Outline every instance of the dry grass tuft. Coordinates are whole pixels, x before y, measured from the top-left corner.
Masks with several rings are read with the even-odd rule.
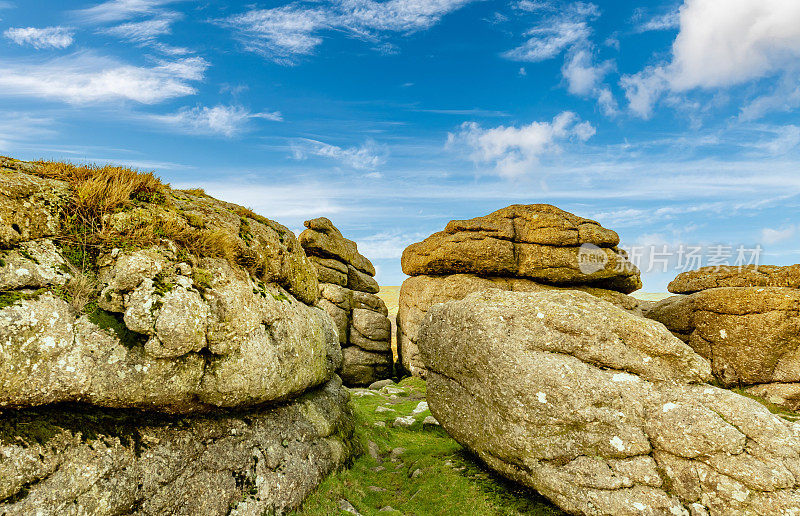
[[[86,305],[84,298],[94,292],[95,287],[90,280],[96,259],[102,251],[115,247],[128,248],[141,248],[160,244],[165,239],[171,240],[182,249],[195,256],[223,258],[233,264],[241,266],[257,277],[264,272],[263,257],[250,247],[252,236],[249,229],[248,218],[274,227],[272,222],[248,208],[228,204],[224,205],[240,217],[242,226],[238,236],[220,227],[207,227],[202,215],[185,211],[173,203],[172,190],[151,172],[143,173],[126,167],[91,165],[75,165],[68,163],[48,161],[34,162],[32,172],[40,176],[64,181],[70,184],[72,193],[69,204],[64,209],[62,222],[63,234],[59,237],[67,257],[77,269],[73,273],[75,283],[69,287],[75,294],[76,305]],[[178,190],[196,196],[209,197],[202,189]],[[131,209],[129,217],[109,217],[113,214]]]
[[[167,187],[151,172],[143,173],[127,167],[88,165],[75,165],[68,163],[48,161],[35,162],[39,169],[38,174],[45,177],[67,181],[72,186],[72,198],[68,211],[68,216],[74,217],[76,222],[93,232],[103,232],[103,216],[112,213],[128,204],[133,199],[152,202],[164,200]]]

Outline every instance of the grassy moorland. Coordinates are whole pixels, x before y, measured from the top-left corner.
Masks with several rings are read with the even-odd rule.
[[[294,515],[299,516],[323,516],[359,513],[365,516],[375,514],[481,516],[504,515],[529,515],[542,516],[564,514],[534,491],[518,486],[494,474],[456,442],[438,425],[424,422],[430,413],[425,404],[425,382],[416,378],[409,378],[379,390],[351,389],[357,420],[357,433],[365,451],[349,468],[330,475]],[[406,419],[395,425],[396,418]]]

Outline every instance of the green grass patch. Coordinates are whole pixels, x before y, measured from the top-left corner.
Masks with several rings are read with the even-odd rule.
[[[34,291],[24,290],[20,290],[0,292],[0,309],[13,305],[24,300],[35,299],[48,290],[45,287]]]
[[[100,309],[95,306],[93,311],[88,316],[90,321],[102,329],[113,332],[124,346],[130,349],[136,346],[144,345],[147,338],[145,335],[134,332],[128,329],[123,320],[121,314],[117,314]]]
[[[408,416],[425,398],[425,382],[417,378],[408,378],[374,395],[354,396],[353,403],[357,421],[356,432],[366,451],[370,441],[377,445],[380,456],[377,460],[366,452],[354,461],[352,466],[329,476],[298,510],[292,513],[296,516],[321,516],[348,514],[339,508],[340,499],[348,500],[362,515],[399,514],[424,516],[431,515],[524,515],[544,516],[564,514],[537,493],[498,476],[449,436],[441,427],[422,424],[423,419],[431,414],[427,410],[415,415],[415,423],[408,428],[392,428],[391,423],[399,416]],[[391,451],[397,448],[406,450],[392,462]],[[397,512],[378,512],[389,505]],[[377,407],[387,407],[393,410],[376,412]]]

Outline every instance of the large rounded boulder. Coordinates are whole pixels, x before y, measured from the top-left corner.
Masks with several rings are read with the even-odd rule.
[[[652,514],[775,515],[792,513],[800,508],[800,428],[773,414],[756,400],[704,383],[712,378],[710,363],[660,324],[635,315],[588,294],[575,291],[553,291],[530,293],[489,290],[432,307],[421,327],[418,341],[427,372],[428,403],[434,416],[451,435],[498,472],[543,494],[570,514]]]

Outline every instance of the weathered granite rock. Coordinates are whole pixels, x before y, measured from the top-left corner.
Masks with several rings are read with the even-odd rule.
[[[564,288],[543,285],[527,279],[511,278],[489,278],[466,274],[456,274],[444,276],[416,276],[405,280],[401,288],[397,318],[397,336],[399,359],[403,368],[415,375],[425,377],[425,368],[420,357],[417,343],[419,328],[428,311],[433,305],[449,301],[462,299],[471,293],[491,289],[510,291],[531,292],[550,290],[558,290]],[[618,292],[590,287],[570,287],[577,290],[582,290],[637,314],[642,314],[638,307],[639,301],[634,298]]]
[[[20,407],[67,401],[81,401],[108,407],[132,407],[183,413],[219,407],[241,407],[288,399],[330,379],[342,360],[332,321],[322,310],[300,303],[280,287],[262,284],[260,288],[246,272],[234,269],[225,259],[203,259],[188,276],[180,272],[167,250],[149,249],[119,253],[98,274],[103,287],[98,310],[88,315],[77,314],[66,302],[48,291],[0,310],[0,407]],[[194,282],[192,272],[209,276],[209,283],[201,290]]]
[[[344,362],[340,374],[347,385],[368,385],[374,381],[386,378],[392,374],[391,324],[387,317],[388,311],[382,300],[375,295],[380,289],[373,277],[376,271],[368,259],[359,254],[355,242],[345,239],[327,218],[321,218],[304,222],[307,228],[299,237],[300,242],[317,268],[321,299],[319,304],[335,321],[343,351]]]
[[[619,237],[615,232],[604,228],[594,221],[582,218],[549,205],[511,205],[483,217],[451,221],[444,230],[406,248],[403,253],[402,262],[404,272],[413,277],[406,279],[401,288],[396,328],[399,365],[411,374],[424,377],[425,369],[419,357],[416,341],[418,328],[427,310],[434,304],[463,298],[469,293],[489,289],[516,291],[536,291],[558,287],[584,290],[640,313],[637,300],[624,295],[641,287],[638,269],[628,261],[625,252],[617,248]]]
[[[305,227],[309,229],[302,232],[299,238],[301,244],[308,254],[325,258],[332,258],[350,265],[370,276],[374,276],[376,271],[370,261],[359,253],[355,242],[345,238],[329,219],[322,217],[304,222]]]
[[[342,350],[344,366],[340,372],[343,382],[348,385],[362,386],[370,384],[378,380],[391,377],[392,373],[392,369],[391,350],[383,353],[368,351],[356,345],[351,345]]]
[[[579,285],[592,286],[629,293],[642,287],[638,269],[629,262],[625,253],[617,248],[619,237],[615,232],[604,228],[594,221],[582,218],[549,205],[537,204],[533,205],[512,205],[485,216],[472,219],[450,221],[444,231],[433,234],[422,242],[410,245],[403,253],[402,262],[403,271],[410,276],[466,273],[489,277],[519,277],[554,285]],[[588,267],[582,267],[580,259],[588,252],[599,261]]]
[[[554,291],[527,293],[490,290],[431,307],[419,335],[420,351],[428,369],[427,392],[431,413],[454,438],[480,456],[493,470],[535,489],[572,514],[639,514],[782,515],[800,511],[800,426],[772,414],[758,401],[703,383],[711,378],[709,363],[658,323],[639,317],[588,294],[575,291]]]
[[[38,177],[17,171],[23,167],[23,162],[0,157],[0,248],[8,248],[18,243],[55,235],[59,229],[59,219],[62,208],[69,194],[68,186],[60,181]]]
[[[0,412],[0,515],[57,514],[232,515],[279,514],[297,507],[328,473],[344,464],[352,456],[353,420],[348,404],[349,395],[336,378],[285,405],[237,412],[177,417],[156,416],[126,411],[104,411],[78,406],[61,406]]]
[[[0,291],[10,291],[29,288],[35,289],[46,286],[64,285],[70,279],[69,269],[65,261],[61,256],[51,240],[37,240],[21,243],[17,248],[6,251],[0,254]]]
[[[767,398],[778,404],[794,410],[800,407],[797,400],[800,392],[800,289],[785,287],[764,287],[744,286],[711,288],[682,296],[674,296],[663,300],[646,312],[646,316],[662,323],[677,336],[689,344],[696,352],[710,360],[713,373],[718,382],[726,387],[747,386],[749,391]]]
[[[132,183],[156,180],[127,170],[47,166],[0,158],[0,246],[5,246],[0,261],[0,514],[247,514],[280,513],[297,506],[328,472],[345,462],[352,453],[352,422],[347,393],[336,373],[343,358],[332,318],[316,305],[320,294],[315,270],[291,231],[244,208],[213,199],[200,191],[179,191],[165,187],[115,200],[115,208],[76,224],[73,215],[80,200],[73,190],[101,195],[119,176]],[[70,184],[37,176],[50,173],[68,179]]]
[[[668,286],[669,292],[680,294],[688,294],[718,287],[781,287],[800,288],[800,264],[786,266],[761,265],[757,266],[710,266],[679,274]]]

